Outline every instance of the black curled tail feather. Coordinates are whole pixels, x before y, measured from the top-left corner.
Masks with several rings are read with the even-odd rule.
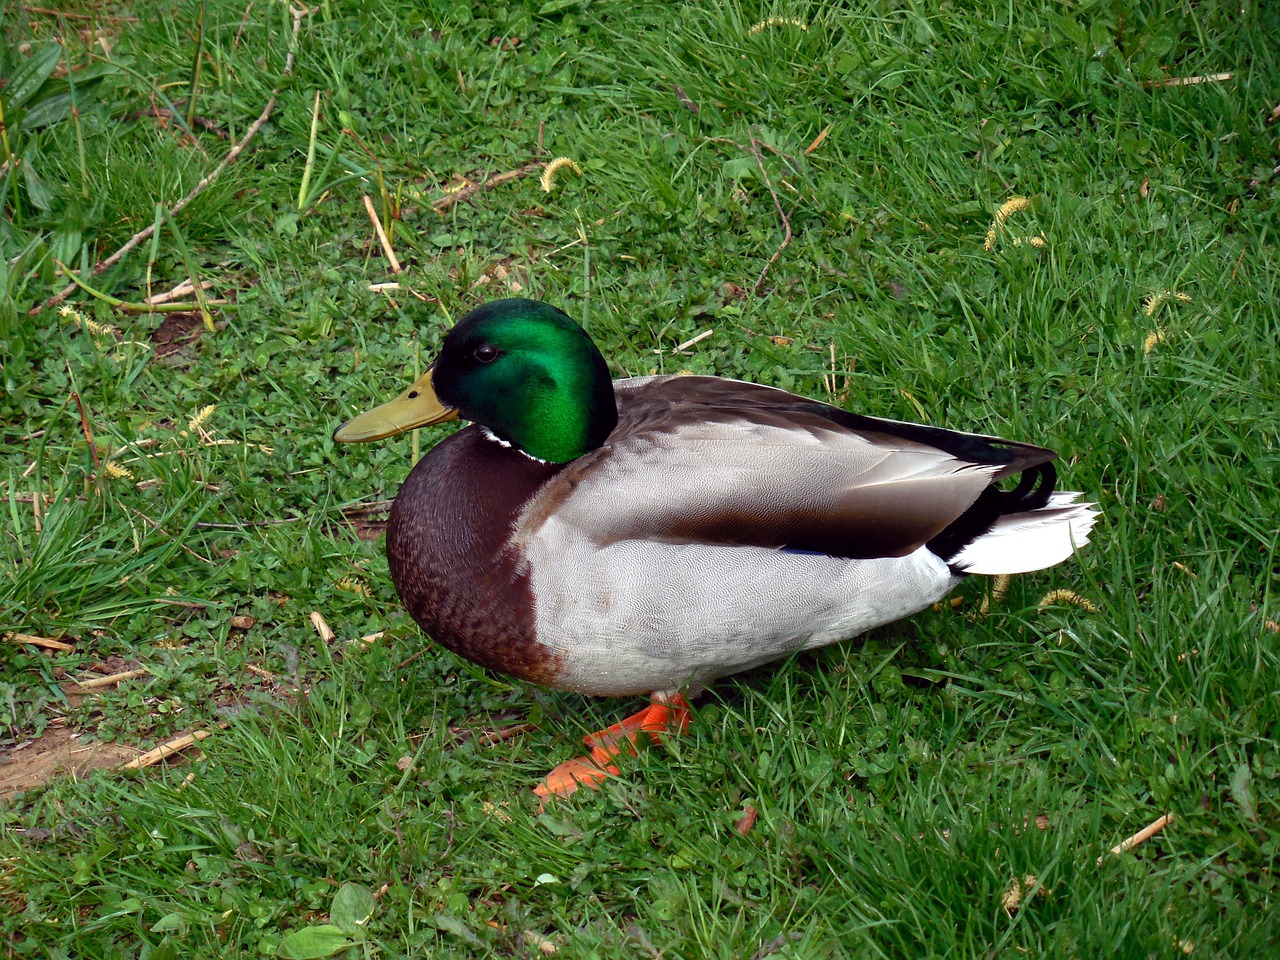
[[[927,548],[947,562],[969,544],[990,530],[1000,517],[1016,513],[1030,512],[1045,506],[1053,493],[1057,478],[1056,469],[1051,461],[1027,467],[1021,472],[1018,484],[1011,490],[1003,491],[993,486],[987,488],[965,512],[926,544]]]
[[[1009,491],[997,491],[1000,504],[999,515],[1031,511],[1045,506],[1054,490],[1057,478],[1056,469],[1051,461],[1023,470],[1016,488]]]

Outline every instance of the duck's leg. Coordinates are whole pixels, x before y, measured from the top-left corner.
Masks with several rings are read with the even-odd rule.
[[[659,691],[652,694],[650,705],[638,713],[584,738],[591,754],[563,762],[553,769],[533,791],[545,801],[550,796],[567,797],[584,785],[596,790],[607,777],[621,772],[611,760],[623,752],[634,753],[638,735],[646,734],[658,743],[662,734],[678,734],[684,731],[690,719],[690,707],[682,694]]]

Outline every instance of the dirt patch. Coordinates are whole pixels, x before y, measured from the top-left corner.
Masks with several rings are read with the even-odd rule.
[[[157,357],[168,357],[178,353],[196,342],[204,331],[203,318],[197,313],[165,313],[162,323],[150,337]]]
[[[81,742],[62,724],[53,724],[46,728],[42,736],[17,747],[0,749],[0,803],[5,803],[24,791],[47,784],[56,777],[69,775],[82,779],[96,769],[118,766],[134,758],[140,751],[117,743]]]
[[[351,505],[342,509],[342,514],[360,540],[373,541],[381,537],[385,532],[392,500],[381,500],[372,503]]]

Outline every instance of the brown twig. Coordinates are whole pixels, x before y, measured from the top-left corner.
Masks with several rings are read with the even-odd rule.
[[[71,395],[75,402],[78,409],[83,431],[94,463],[95,471],[100,468],[100,458],[93,437],[86,412],[78,392],[73,390]]]
[[[516,169],[495,174],[477,183],[470,183],[458,190],[432,202],[432,207],[439,213],[444,213],[461,201],[469,199],[477,193],[488,190],[507,182],[541,172],[543,164],[535,162]]]
[[[340,512],[344,518],[350,519],[356,517],[362,518],[378,514],[387,514],[395,500],[384,499],[363,504],[359,503],[340,508]]]
[[[727,138],[712,138],[712,142],[727,143],[753,156],[766,186],[770,194],[784,229],[784,236],[782,241],[761,271],[753,288],[754,295],[758,296],[762,294],[764,283],[770,269],[792,242],[793,236],[790,215],[783,208],[779,196],[765,167],[761,147],[765,147],[779,157],[794,171],[798,172],[795,163],[782,152],[752,136],[746,146]]]
[[[396,670],[400,670],[412,663],[423,656],[428,652],[429,648],[425,647],[424,648],[407,657],[396,665]]]
[[[486,733],[480,737],[478,742],[481,747],[489,747],[516,736],[537,730],[536,724],[526,722],[511,725]]]
[[[791,243],[793,236],[790,217],[784,210],[779,197],[766,171],[759,145],[759,141],[753,137],[750,142],[751,151],[772,198],[778,214],[782,221],[784,228],[784,238],[762,270],[753,288],[753,292],[757,297],[762,294],[763,286],[769,270]]]
[[[144,303],[150,306],[166,304],[194,293],[194,286],[188,278],[167,292],[156,294],[146,299]],[[201,285],[205,290],[214,286],[212,281],[204,280]]]
[[[244,521],[237,523],[203,522],[196,522],[193,526],[200,529],[241,530],[250,528],[272,526],[296,522],[306,518],[298,517],[256,521]]]
[[[221,139],[229,139],[228,132],[211,119],[195,115],[192,119],[192,124],[215,134]],[[163,120],[173,119],[173,113],[168,108],[153,106],[128,116],[130,120],[143,117],[153,117]]]
[[[248,129],[241,141],[232,148],[218,166],[201,180],[181,199],[168,210],[169,217],[174,217],[221,176],[224,171],[235,161],[264,125],[274,109],[282,85],[277,85],[273,90],[261,114]],[[155,221],[135,234],[113,254],[95,264],[93,274],[100,275],[121,260],[154,233]],[[295,66],[297,41],[302,20],[309,11],[304,8],[290,10],[293,16],[292,39],[282,74],[282,79],[290,77]],[[44,309],[60,304],[77,289],[77,284],[71,283],[52,297],[29,310],[29,315],[36,315]]]

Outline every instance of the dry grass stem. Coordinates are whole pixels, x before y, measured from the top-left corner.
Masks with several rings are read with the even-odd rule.
[[[381,221],[374,208],[372,198],[366,194],[362,198],[368,216],[374,228],[381,247],[393,273],[402,273],[402,267],[392,247]]]
[[[682,353],[698,343],[708,338],[714,333],[714,329],[709,329],[676,346],[673,351],[675,353]]]
[[[515,724],[486,733],[479,738],[479,745],[483,747],[489,747],[516,736],[531,732],[537,729],[536,724],[526,722]]]
[[[190,279],[186,279],[169,291],[151,296],[142,302],[146,305],[152,305],[165,304],[193,294],[196,289]],[[212,281],[205,280],[201,282],[201,289],[209,289],[214,285]]]
[[[4,636],[6,642],[20,643],[34,646],[44,649],[63,652],[72,652],[76,648],[72,645],[56,639],[18,632],[12,632]]]
[[[323,642],[327,644],[332,642],[336,637],[336,635],[320,612],[316,611],[312,611],[310,615],[310,620]]]
[[[814,139],[804,150],[804,154],[808,155],[817,150],[827,137],[833,125],[828,124]]]
[[[1117,856],[1139,845],[1149,839],[1174,820],[1172,813],[1167,813],[1139,831],[1115,846],[1109,851],[1110,855]],[[1101,855],[1096,862],[1097,866],[1101,866],[1105,857]]]
[[[78,392],[73,390],[71,396],[75,403],[79,413],[83,433],[93,460],[95,471],[101,468],[100,457],[93,436],[86,410]]]
[[[1148,88],[1165,87],[1171,87],[1229,81],[1235,76],[1229,72],[1213,74],[1145,81],[1144,86]]]
[[[140,668],[82,681],[78,680],[71,681],[81,690],[89,690],[115,686],[125,681],[148,675],[150,671],[145,668]]]
[[[190,747],[213,734],[213,730],[198,730],[173,739],[153,749],[122,765],[120,769],[127,770],[136,770],[157,764],[169,757]]]

